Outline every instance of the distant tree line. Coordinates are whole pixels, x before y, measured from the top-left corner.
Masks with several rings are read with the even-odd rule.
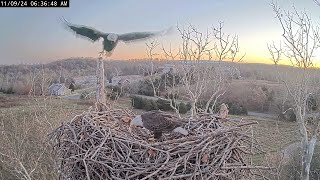
[[[141,109],[148,111],[155,110],[170,111],[174,111],[170,105],[170,101],[168,100],[161,99],[159,98],[156,100],[149,99],[136,96],[132,96],[131,99],[132,105],[134,108]],[[184,114],[188,112],[191,108],[191,105],[189,104],[190,103],[186,104],[182,102],[179,103],[173,102],[174,106],[178,107],[179,111],[179,113]]]
[[[132,96],[131,99],[132,105],[134,108],[141,109],[148,111],[155,110],[170,111],[175,110],[171,108],[170,104],[170,100],[167,100],[158,98],[158,100],[154,100],[146,98],[136,96]],[[248,113],[247,109],[242,105],[238,103],[229,102],[225,102],[229,108],[229,114],[236,115],[247,115]],[[179,113],[184,114],[189,111],[191,108],[190,102],[186,104],[182,102],[180,103],[173,102],[174,106],[178,107],[179,111]],[[197,103],[197,108],[202,109],[204,105],[205,107],[206,101],[199,101],[199,103]],[[216,112],[218,112],[219,108],[222,103],[217,103],[215,107]]]

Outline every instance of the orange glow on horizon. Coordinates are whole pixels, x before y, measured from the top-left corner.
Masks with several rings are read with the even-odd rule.
[[[126,45],[121,43],[114,51],[112,55],[109,59],[119,60],[142,59],[149,59],[146,51],[146,46],[144,43],[140,43],[133,45]],[[83,49],[75,51],[71,48],[59,53],[53,53],[48,56],[48,54],[41,54],[41,57],[52,57],[49,59],[54,60],[53,58],[60,59],[71,57],[91,57],[95,58],[99,56],[98,55],[100,44],[96,44],[95,46],[84,47]],[[256,51],[255,53],[251,52],[247,52],[243,60],[243,63],[256,63],[269,64],[273,64],[273,63],[267,50],[265,51]],[[154,52],[157,54],[153,59],[166,59],[164,54],[160,48],[161,46]],[[286,59],[282,59],[278,64],[292,66],[292,63]],[[240,52],[239,56],[240,58],[242,54]],[[320,67],[318,64],[317,67]],[[48,58],[43,58],[46,59]]]

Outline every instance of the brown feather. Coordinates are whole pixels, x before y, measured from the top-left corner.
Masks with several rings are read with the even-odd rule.
[[[141,115],[142,120],[143,122],[143,126],[149,130],[152,131],[157,134],[157,137],[161,136],[162,132],[170,132],[174,130],[176,128],[182,125],[182,123],[178,121],[178,117],[174,116],[170,114],[165,114],[164,112],[160,111],[151,111]]]

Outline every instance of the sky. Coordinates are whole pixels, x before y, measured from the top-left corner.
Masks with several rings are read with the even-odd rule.
[[[274,14],[270,5],[271,0],[200,0],[87,0],[70,0],[70,8],[0,8],[0,64],[43,63],[71,57],[97,57],[102,48],[101,41],[93,43],[82,38],[78,38],[64,28],[61,19],[63,17],[73,24],[90,26],[104,32],[120,33],[143,31],[159,31],[176,25],[183,26],[190,23],[204,32],[213,25],[217,25],[219,21],[224,21],[225,33],[238,34],[241,53],[246,53],[244,62],[270,63],[270,56],[267,47],[267,43],[281,40],[281,27]],[[112,59],[138,59],[147,57],[145,41],[131,44],[119,43],[112,55]],[[277,0],[281,7],[289,10],[294,4],[297,9],[304,10],[314,16],[318,23],[320,22],[320,8],[311,0]],[[171,44],[174,50],[181,44],[179,33],[175,31],[164,37],[158,37],[159,43],[167,45]]]

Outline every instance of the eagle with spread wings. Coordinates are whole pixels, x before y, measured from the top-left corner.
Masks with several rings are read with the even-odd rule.
[[[77,25],[72,24],[66,21],[65,20],[65,25],[73,31],[77,35],[79,35],[93,42],[97,41],[101,38],[103,38],[103,51],[105,51],[108,53],[112,53],[116,46],[119,41],[128,42],[143,40],[150,38],[167,34],[171,28],[163,31],[153,32],[132,32],[123,34],[109,33],[102,32],[93,28],[87,26]]]

